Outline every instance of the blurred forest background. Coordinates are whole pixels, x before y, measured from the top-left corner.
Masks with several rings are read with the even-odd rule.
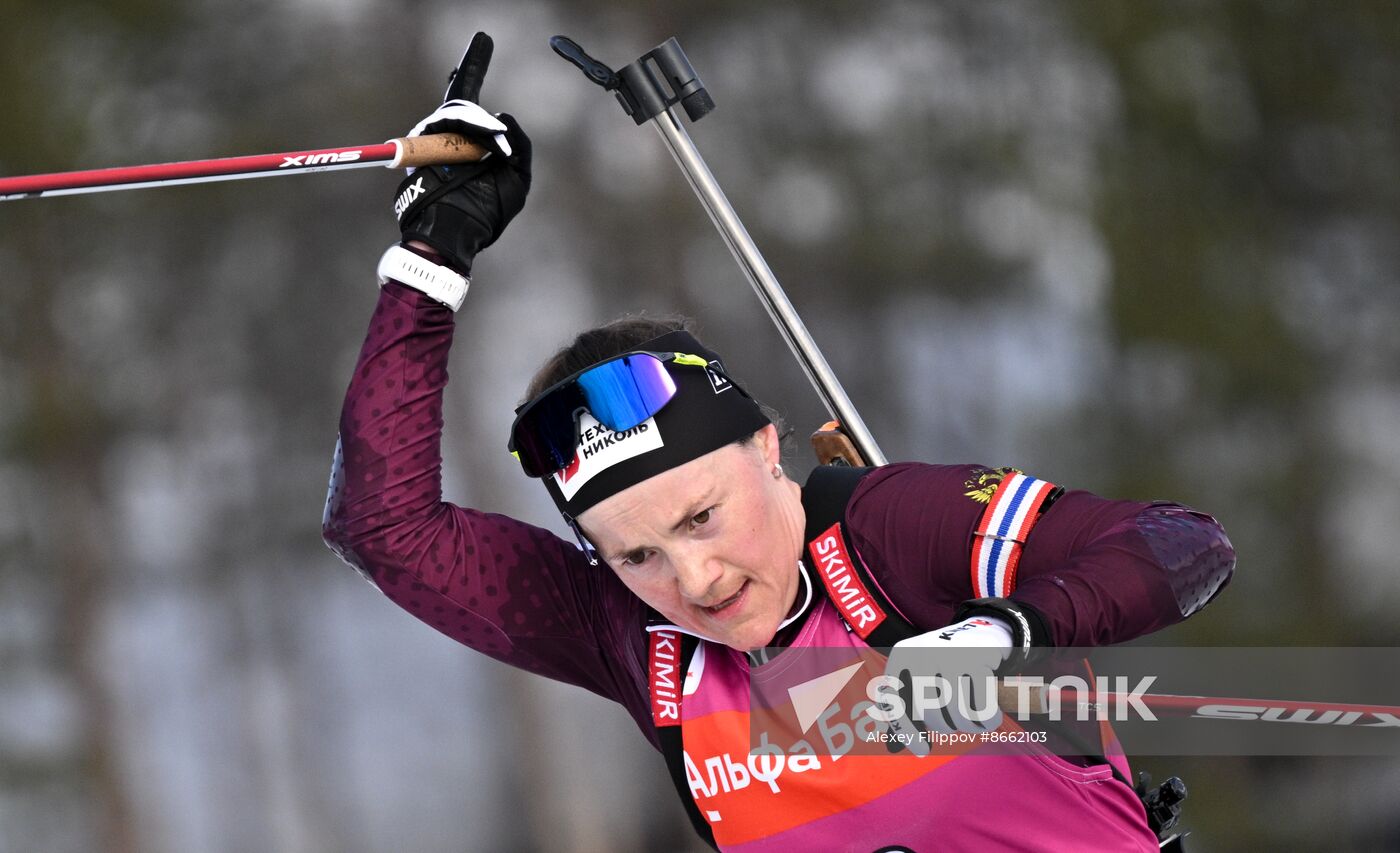
[[[481,260],[459,325],[447,411],[448,498],[558,526],[544,491],[520,477],[504,448],[512,408],[535,364],[573,331],[629,311],[687,311],[755,393],[785,411],[801,437],[826,415],[658,139],[546,47],[561,32],[617,67],[677,34],[719,106],[690,131],[890,458],[1015,465],[1054,481],[1116,497],[1177,499],[1219,516],[1241,555],[1235,583],[1214,606],[1161,638],[1180,645],[1400,645],[1400,569],[1400,5],[1382,0],[827,2],[370,2],[366,0],[0,0],[0,175],[379,142],[401,133],[435,106],[448,72],[478,28],[497,41],[483,103],[516,114],[536,142],[535,187],[525,213]],[[321,546],[319,524],[341,397],[375,297],[374,262],[397,234],[389,208],[397,175],[364,171],[0,203],[0,851],[308,852],[695,849],[662,767],[624,713],[581,691],[528,679],[459,647],[397,609]],[[1185,776],[1193,850],[1400,850],[1400,759],[1143,759],[1138,767]],[[788,460],[798,477],[812,464],[800,440]]]

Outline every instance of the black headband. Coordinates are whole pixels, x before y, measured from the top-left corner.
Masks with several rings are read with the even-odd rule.
[[[580,415],[580,443],[572,465],[542,479],[560,512],[570,521],[595,504],[653,476],[693,460],[756,432],[771,422],[747,393],[725,375],[720,357],[685,331],[673,331],[637,346],[638,351],[675,352],[702,356],[715,370],[671,363],[666,366],[677,385],[677,394],[657,415],[635,428],[618,434],[599,424],[587,413]]]

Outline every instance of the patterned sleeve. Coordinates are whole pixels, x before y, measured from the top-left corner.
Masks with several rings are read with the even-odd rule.
[[[1010,597],[1040,613],[1052,643],[1057,646],[1094,646],[1126,641],[1179,622],[1200,609],[1228,583],[1234,567],[1234,550],[1219,524],[1211,517],[1176,504],[1108,500],[1084,491],[1068,491],[1058,498],[1033,527],[1026,542]],[[853,495],[846,517],[858,550],[907,621],[930,630],[948,623],[959,603],[976,596],[971,579],[971,553],[975,532],[999,472],[978,466],[899,464],[870,474]]]
[[[635,717],[648,717],[637,650],[643,617],[640,604],[605,566],[591,566],[574,544],[513,518],[449,504],[441,499],[442,399],[454,326],[450,310],[392,281],[383,288],[345,400],[322,531],[328,546],[402,608],[455,640],[507,663],[584,688],[626,705]]]

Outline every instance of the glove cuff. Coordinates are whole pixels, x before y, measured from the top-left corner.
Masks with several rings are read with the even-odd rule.
[[[463,304],[469,285],[469,279],[444,266],[438,265],[399,245],[392,245],[381,258],[376,271],[381,288],[390,279],[415,289],[450,308],[455,313]]]
[[[981,615],[999,618],[1008,624],[1012,633],[1014,654],[1024,659],[1031,648],[1053,646],[1041,615],[1031,607],[1006,598],[987,597],[963,602],[955,612],[953,619],[959,621]]]

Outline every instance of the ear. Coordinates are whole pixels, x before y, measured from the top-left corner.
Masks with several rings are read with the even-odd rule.
[[[753,444],[761,453],[765,467],[769,467],[781,463],[781,445],[776,426],[770,423],[753,434]]]

